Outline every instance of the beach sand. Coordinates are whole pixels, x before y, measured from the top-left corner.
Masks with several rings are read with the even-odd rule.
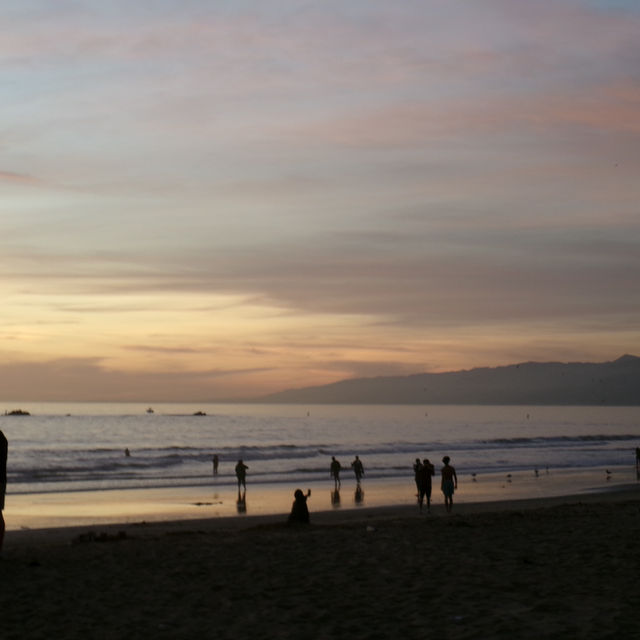
[[[420,515],[415,505],[313,511],[310,526],[289,527],[279,515],[8,531],[0,567],[0,636],[3,640],[39,638],[319,638],[575,638],[638,638],[640,595],[640,489],[637,485],[603,493],[512,501],[456,504],[451,515],[445,514],[440,494],[430,515]]]

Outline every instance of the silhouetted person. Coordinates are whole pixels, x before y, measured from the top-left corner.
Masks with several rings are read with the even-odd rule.
[[[1,553],[5,531],[5,523],[3,515],[5,500],[7,477],[7,466],[8,444],[7,440],[3,432],[0,429],[0,551]]]
[[[212,458],[213,470],[213,474],[214,476],[218,475],[219,458],[217,454],[214,454]]]
[[[236,465],[235,470],[236,475],[238,484],[239,491],[241,485],[246,491],[246,472],[249,467],[243,463],[241,458]]]
[[[640,470],[640,447],[636,447],[635,451],[636,461],[636,469],[639,470]]]
[[[129,448],[125,448],[125,457],[130,457],[131,454]]]
[[[294,499],[288,521],[291,524],[309,524],[310,518],[307,503],[307,498],[311,495],[311,491],[309,488],[306,495],[298,488],[294,493]]]
[[[357,454],[354,460],[351,464],[352,468],[353,468],[357,483],[359,484],[364,474],[364,470],[363,465]]]
[[[341,466],[334,456],[332,456],[332,461],[330,467],[330,474],[334,481],[334,485],[337,490],[341,487],[340,474]]]
[[[419,496],[419,492],[420,488],[419,484],[420,480],[419,473],[420,475],[420,470],[422,466],[422,464],[419,458],[416,458],[416,459],[413,465],[414,477],[414,478],[416,485],[417,493],[418,491],[417,496]]]
[[[442,460],[445,466],[441,470],[441,488],[444,495],[446,511],[451,512],[453,504],[453,498],[454,490],[457,489],[457,476],[454,467],[449,464],[450,460],[449,456],[445,456]]]
[[[432,476],[435,475],[435,469],[428,459],[424,459],[422,464],[418,472],[418,494],[419,492],[418,500],[420,511],[422,511],[423,501],[426,497],[427,512],[430,512],[430,503],[432,491]]]

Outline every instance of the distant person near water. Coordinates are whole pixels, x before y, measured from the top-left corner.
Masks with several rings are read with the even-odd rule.
[[[294,501],[292,505],[292,509],[288,519],[289,524],[309,524],[310,518],[307,503],[307,499],[311,494],[311,490],[308,488],[306,496],[301,489],[297,489],[294,493]]]
[[[238,489],[240,489],[241,484],[245,491],[246,489],[246,472],[249,467],[243,463],[241,458],[236,465],[235,470],[236,475],[238,484]]]
[[[330,467],[330,474],[334,481],[335,488],[338,489],[341,487],[340,476],[341,464],[336,460],[335,456],[332,456],[332,461]]]
[[[3,432],[0,429],[0,551],[1,553],[4,538],[5,528],[5,523],[3,515],[7,480],[7,466],[8,442]]]
[[[449,456],[445,456],[442,460],[445,466],[441,470],[441,488],[445,498],[445,507],[447,512],[451,512],[453,504],[453,496],[454,492],[457,488],[457,475],[454,467],[449,464],[450,460]]]
[[[219,457],[216,453],[212,457],[213,471],[213,475],[216,476],[218,475]]]
[[[636,469],[639,470],[640,470],[640,447],[636,447],[635,451],[636,463]]]
[[[419,496],[420,484],[420,472],[422,464],[419,458],[416,458],[413,465],[414,477],[416,488],[418,493],[415,495]]]
[[[432,490],[432,478],[435,474],[435,469],[428,459],[425,458],[418,472],[418,502],[420,511],[422,511],[423,505],[423,501],[426,499],[427,512],[430,512],[430,505]]]
[[[358,455],[356,455],[354,460],[351,464],[356,478],[357,484],[360,484],[362,478],[364,474],[364,469],[363,464]]]

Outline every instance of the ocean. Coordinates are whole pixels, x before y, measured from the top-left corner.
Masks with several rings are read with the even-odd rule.
[[[301,405],[208,404],[198,405],[163,404],[154,406],[151,414],[143,404],[28,404],[29,416],[0,415],[0,428],[9,440],[8,495],[173,487],[203,487],[211,485],[213,453],[220,457],[218,486],[235,486],[234,464],[241,458],[249,467],[247,479],[249,486],[284,484],[293,487],[329,482],[329,463],[333,455],[342,463],[344,476],[352,475],[350,464],[356,454],[363,460],[366,481],[411,478],[414,458],[429,458],[439,468],[443,455],[449,455],[460,476],[479,478],[486,474],[547,473],[551,470],[600,471],[634,467],[636,446],[640,446],[640,407],[453,406]],[[10,411],[20,404],[5,406]]]

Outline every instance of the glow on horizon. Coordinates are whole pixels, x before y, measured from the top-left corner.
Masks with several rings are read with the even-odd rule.
[[[4,317],[0,330],[0,380],[5,401],[72,400],[200,401],[239,398],[353,377],[444,371],[533,360],[601,361],[640,351],[640,123],[640,12],[635,3],[577,0],[541,4],[520,0],[481,0],[472,4],[412,1],[396,5],[374,1],[301,6],[294,1],[213,3],[198,0],[127,3],[84,0],[60,7],[33,0],[9,0],[0,9],[5,34],[0,49],[4,81],[0,182],[0,286]]]

